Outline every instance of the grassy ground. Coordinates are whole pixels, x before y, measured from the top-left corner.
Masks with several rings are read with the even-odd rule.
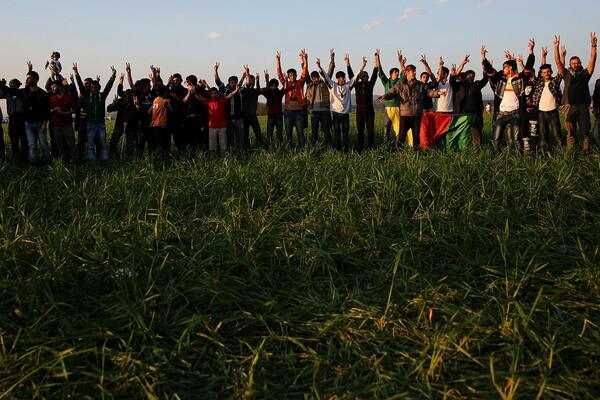
[[[169,398],[346,399],[363,398],[493,398],[596,399],[600,394],[600,223],[600,154],[584,156],[559,150],[533,156],[493,155],[488,151],[455,153],[376,150],[350,155],[312,150],[294,153],[283,150],[212,159],[202,156],[169,162],[148,158],[66,168],[60,164],[34,169],[0,163],[0,398]]]

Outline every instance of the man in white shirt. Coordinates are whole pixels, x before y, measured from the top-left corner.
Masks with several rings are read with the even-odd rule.
[[[540,148],[546,148],[550,146],[548,131],[551,131],[556,145],[563,146],[563,140],[561,136],[561,127],[558,109],[562,95],[560,87],[562,80],[562,76],[558,75],[555,77],[551,76],[553,72],[550,64],[542,64],[539,69],[540,77],[536,78],[534,85],[533,102],[538,111],[538,125],[540,136],[540,140],[539,144]]]
[[[336,81],[333,81],[329,76],[322,68],[320,64],[320,60],[317,57],[316,64],[318,70],[329,87],[330,99],[330,109],[332,113],[332,121],[334,133],[334,143],[337,150],[341,149],[346,152],[350,150],[349,133],[349,127],[350,123],[349,116],[352,107],[351,96],[351,91],[355,84],[357,79],[363,71],[367,63],[366,57],[363,57],[363,62],[359,71],[350,82],[346,82],[346,74],[342,71],[336,72]],[[343,136],[343,146],[341,142]]]

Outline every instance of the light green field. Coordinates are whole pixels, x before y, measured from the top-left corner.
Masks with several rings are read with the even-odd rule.
[[[600,154],[585,156],[560,150],[528,156],[468,151],[460,153],[375,150],[348,154],[310,149],[300,152],[254,152],[240,156],[182,158],[165,162],[151,158],[93,163],[67,168],[60,164],[36,169],[0,162],[0,399],[128,399],[133,398],[166,399],[239,398],[272,399],[404,399],[408,398],[463,399],[597,399],[600,395]]]

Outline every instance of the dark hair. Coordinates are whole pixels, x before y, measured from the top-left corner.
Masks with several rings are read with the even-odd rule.
[[[444,66],[443,68],[442,66],[442,70],[446,75],[449,74],[449,70],[448,68]]]
[[[468,70],[464,73],[465,75],[465,76],[469,74],[476,75],[475,71],[473,70]]]
[[[545,69],[549,69],[552,70],[552,66],[549,64],[542,64],[539,68],[539,70],[540,72]]]
[[[29,71],[27,75],[32,77],[34,80],[39,81],[39,74],[35,71]]]
[[[167,88],[165,85],[161,84],[156,88],[157,94],[158,96],[162,97],[166,95],[167,93]]]
[[[292,72],[295,75],[297,75],[297,73],[296,69],[292,68],[291,68],[287,70],[287,75],[291,74]]]
[[[177,78],[181,80],[183,79],[181,74],[177,73],[176,73],[172,75],[172,78]]]
[[[411,70],[416,72],[416,67],[414,66],[416,65],[410,64],[408,65],[407,65],[405,69],[407,70],[405,71],[409,71]]]
[[[338,71],[335,76],[337,80],[338,79],[341,78],[345,78],[346,76],[346,74],[342,71]]]
[[[275,85],[277,88],[279,84],[279,81],[277,79],[273,78],[274,79],[270,79],[269,84],[269,86]]]
[[[314,77],[318,78],[319,77],[319,73],[316,71],[312,71],[310,75],[311,77],[312,78],[316,78]]]
[[[100,83],[96,80],[92,80],[90,83],[90,87],[92,85],[100,87]]]
[[[209,89],[209,93],[215,92],[220,93],[218,89],[216,87],[212,87]]]
[[[61,56],[59,52],[55,51],[52,53],[52,56],[56,56],[56,58],[60,58]]]
[[[139,80],[140,85],[143,86],[150,84],[151,84],[151,82],[149,78],[143,78]]]
[[[395,68],[390,69],[389,74],[391,75],[395,72],[400,73],[400,70],[398,68],[394,67]]]
[[[237,76],[231,76],[228,78],[228,82],[237,81],[235,82],[239,81]]]
[[[429,73],[427,72],[422,72],[420,75],[421,79],[425,74],[428,78],[429,77]]]
[[[508,60],[504,62],[503,65],[506,65],[510,67],[515,71],[517,70],[517,64],[516,60]]]
[[[188,81],[194,84],[195,86],[198,82],[198,80],[196,76],[194,75],[190,75],[186,77],[186,81]]]

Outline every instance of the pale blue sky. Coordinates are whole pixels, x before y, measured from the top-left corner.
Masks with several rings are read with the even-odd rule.
[[[348,51],[354,66],[358,67],[363,54],[368,60],[367,71],[372,71],[374,50],[380,47],[383,67],[387,70],[397,64],[396,51],[401,49],[409,61],[422,70],[419,60],[421,53],[426,55],[434,72],[441,55],[448,65],[460,62],[466,53],[472,56],[467,68],[475,70],[480,78],[480,45],[485,44],[496,65],[503,61],[503,50],[526,54],[528,38],[536,38],[537,65],[541,46],[548,46],[551,52],[554,34],[559,34],[570,55],[580,55],[585,66],[590,59],[589,33],[600,29],[600,3],[596,0],[548,1],[445,0],[405,1],[401,0],[325,1],[308,0],[304,2],[223,0],[219,1],[188,0],[154,1],[123,0],[85,1],[80,0],[30,1],[0,0],[2,15],[2,57],[0,76],[8,80],[16,76],[23,82],[28,59],[44,79],[49,75],[43,66],[53,50],[62,54],[63,73],[70,73],[73,62],[78,62],[81,74],[85,76],[100,75],[105,83],[113,64],[121,74],[126,62],[131,62],[134,80],[148,75],[150,63],[160,67],[165,78],[172,73],[193,74],[212,83],[212,67],[218,60],[222,78],[241,74],[242,64],[249,64],[252,72],[267,70],[275,76],[275,50],[282,51],[282,68],[299,67],[298,51],[304,47],[309,55],[310,70],[314,69],[315,57],[328,60],[330,47],[336,50],[338,68],[343,68],[343,54]],[[383,87],[378,84],[375,92],[382,93]]]

